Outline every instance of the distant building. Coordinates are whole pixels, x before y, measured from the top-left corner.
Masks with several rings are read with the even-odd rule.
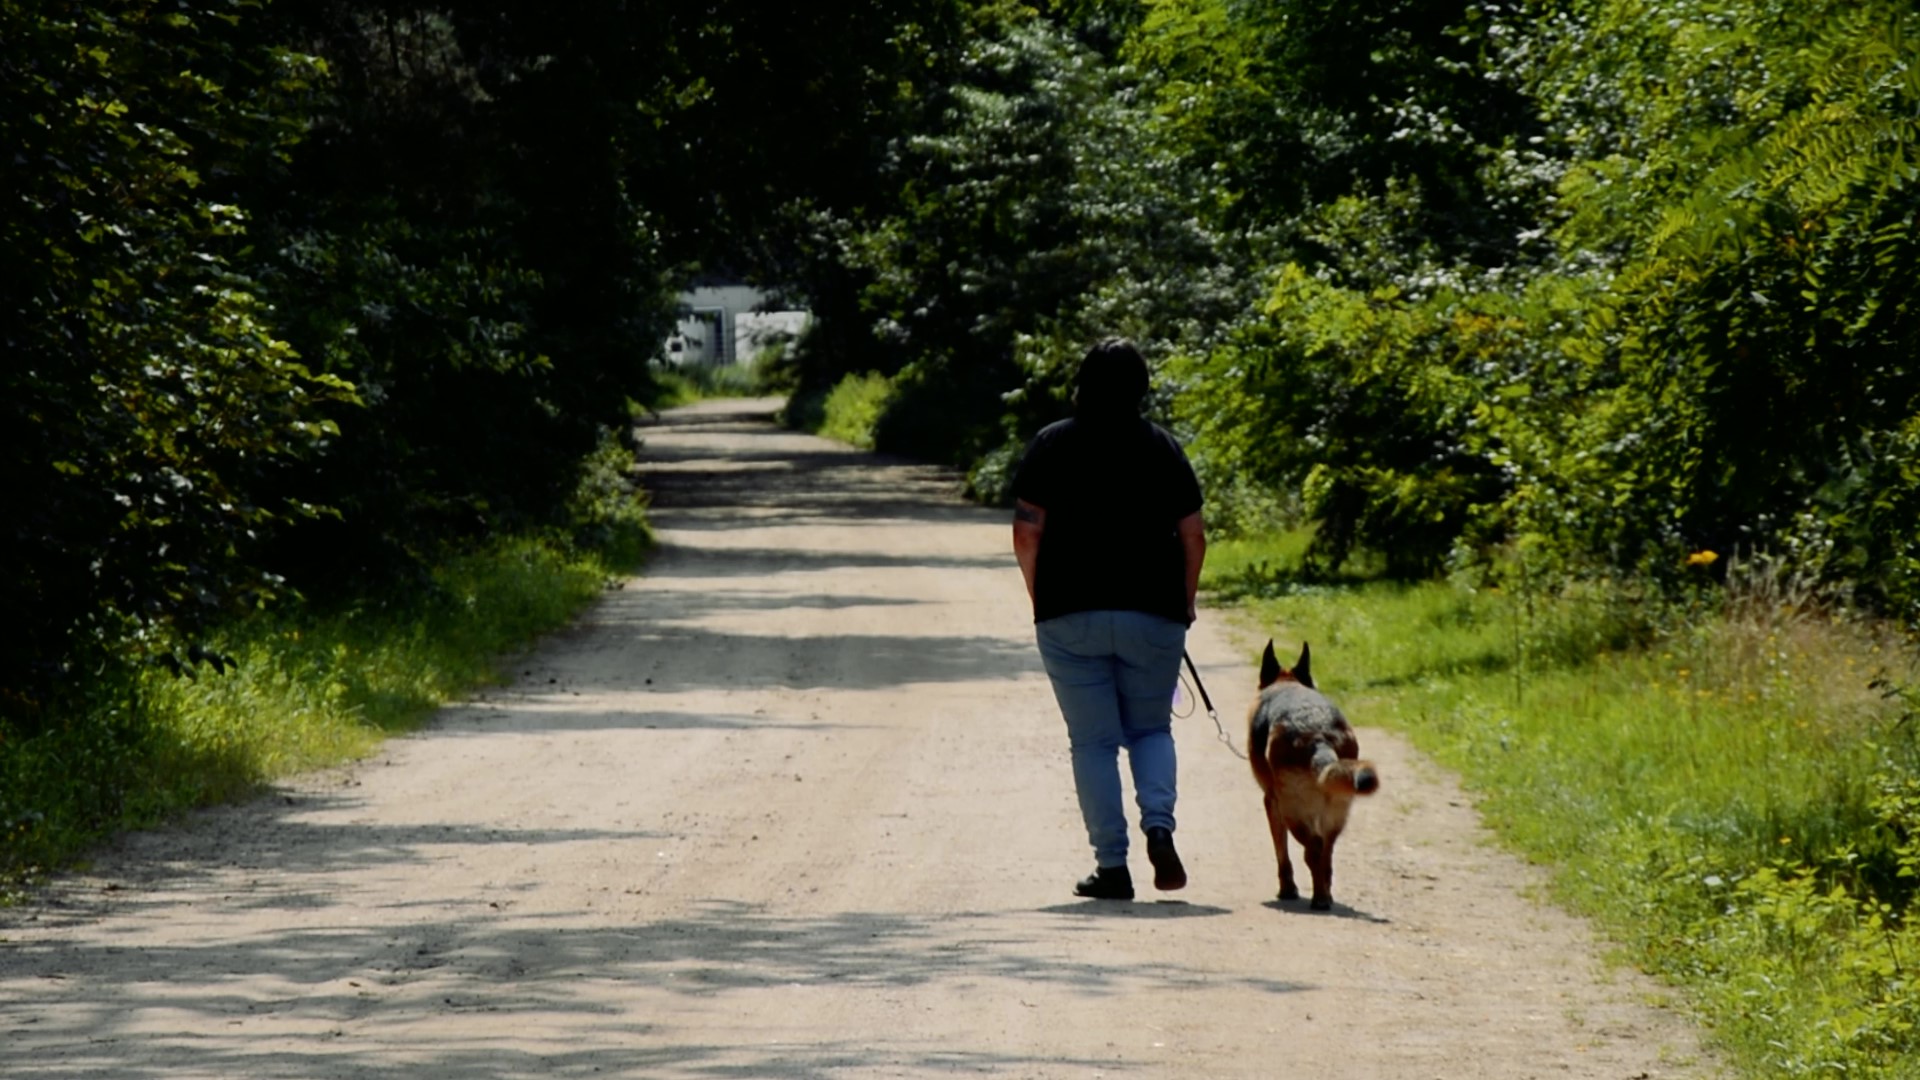
[[[663,359],[676,366],[749,365],[767,348],[792,342],[806,330],[810,313],[800,310],[766,310],[770,301],[765,293],[746,285],[714,285],[697,287],[681,295],[681,314],[676,332],[663,344]]]

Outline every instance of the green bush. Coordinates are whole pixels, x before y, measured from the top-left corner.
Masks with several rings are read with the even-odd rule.
[[[990,506],[1011,506],[1013,500],[1012,487],[1016,472],[1025,452],[1025,443],[1011,439],[980,457],[968,471],[967,492],[970,497]]]
[[[826,396],[821,406],[821,419],[816,433],[864,449],[872,449],[875,444],[875,432],[894,397],[893,382],[884,375],[870,372],[862,374],[850,374],[841,379]]]
[[[892,378],[887,400],[873,431],[874,448],[887,453],[963,467],[971,463],[1002,437],[1002,427],[995,415],[1001,400],[1003,388],[977,370],[954,370],[915,362],[907,365]]]
[[[616,571],[636,567],[651,541],[651,531],[646,518],[646,497],[637,484],[637,463],[631,428],[604,428],[595,452],[582,461],[572,500],[567,507],[574,549],[592,553]]]
[[[272,595],[281,584],[263,563],[262,538],[319,513],[311,490],[284,481],[307,473],[339,435],[328,408],[357,408],[354,388],[301,363],[274,315],[245,238],[258,222],[227,190],[233,176],[273,172],[301,137],[325,68],[317,59],[261,42],[252,14],[195,17],[151,0],[109,5],[52,0],[0,7],[0,141],[9,147],[8,197],[0,205],[0,310],[5,310],[7,359],[0,367],[0,607],[9,642],[0,655],[0,717],[29,729],[82,681],[75,675],[126,651],[155,655],[168,642]]]

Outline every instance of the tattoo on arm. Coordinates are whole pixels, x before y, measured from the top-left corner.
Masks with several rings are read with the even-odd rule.
[[[1041,521],[1041,514],[1036,508],[1026,505],[1016,504],[1014,511],[1014,520],[1032,524]]]

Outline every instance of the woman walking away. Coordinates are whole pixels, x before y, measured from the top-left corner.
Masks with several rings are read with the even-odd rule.
[[[1076,895],[1102,899],[1132,900],[1134,889],[1127,865],[1128,827],[1118,766],[1119,750],[1126,749],[1156,889],[1180,889],[1188,880],[1175,846],[1176,757],[1169,716],[1205,551],[1201,491],[1182,448],[1167,431],[1139,415],[1148,384],[1148,365],[1130,341],[1108,339],[1090,349],[1076,374],[1075,416],[1042,429],[1029,446],[1014,480],[1013,544],[1034,610],[1037,643],[1067,727],[1078,800],[1096,860],[1096,871],[1075,886]]]

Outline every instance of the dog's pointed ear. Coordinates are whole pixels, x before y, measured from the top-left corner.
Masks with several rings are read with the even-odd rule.
[[[1310,670],[1310,649],[1307,643],[1303,642],[1302,650],[1292,674],[1297,681],[1308,688],[1314,688],[1314,684]]]
[[[1284,673],[1277,660],[1271,639],[1266,645],[1262,660],[1259,681],[1259,688],[1264,689],[1278,680]]]

